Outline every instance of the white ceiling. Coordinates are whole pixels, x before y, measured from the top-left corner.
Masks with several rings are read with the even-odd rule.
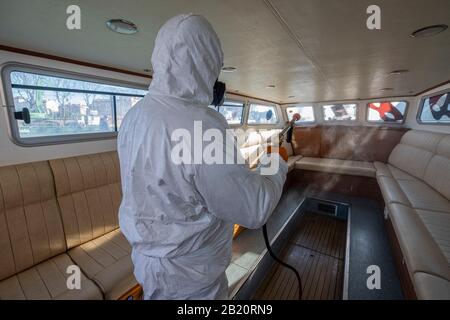
[[[404,96],[419,92],[450,79],[450,30],[433,37],[420,39],[408,37],[411,32],[424,26],[443,23],[450,24],[450,0],[444,0],[202,0],[89,0],[41,0],[37,1],[15,0],[0,0],[0,44],[140,72],[151,67],[150,60],[154,40],[160,26],[170,17],[180,13],[192,12],[202,14],[210,20],[222,41],[225,57],[225,65],[238,67],[238,71],[234,73],[223,73],[221,77],[231,92],[238,90],[242,94],[278,102],[341,100],[389,96]],[[112,18],[121,18],[132,21],[140,27],[136,35],[126,36],[114,33],[106,28],[105,21]],[[372,32],[366,28],[366,7],[375,3],[381,7],[382,30]],[[71,4],[78,4],[81,9],[82,30],[71,31],[66,28],[66,7]],[[410,69],[410,73],[398,76],[388,76],[389,72],[396,69]],[[383,92],[379,89],[392,86],[393,91]],[[276,89],[266,89],[269,84],[276,84]]]

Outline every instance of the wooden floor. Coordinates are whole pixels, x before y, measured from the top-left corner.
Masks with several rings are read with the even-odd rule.
[[[302,280],[303,294],[302,300],[335,300],[342,299],[343,277],[346,240],[346,221],[338,220],[327,216],[311,213],[304,213],[297,232],[286,247],[280,256],[282,260],[296,268],[299,272]],[[298,299],[298,287],[295,275],[292,271],[277,264],[270,272],[268,276],[257,291],[254,298],[263,300]]]

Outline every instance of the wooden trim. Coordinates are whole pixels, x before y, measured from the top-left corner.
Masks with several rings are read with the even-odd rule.
[[[419,96],[423,95],[428,92],[430,91],[438,88],[445,85],[450,84],[450,80],[443,82],[432,87],[427,89],[420,92],[415,95],[416,97]]]
[[[411,300],[416,300],[417,296],[415,292],[413,283],[410,277],[410,274],[406,265],[397,236],[396,235],[391,220],[388,218],[385,222],[385,226],[391,246],[395,264],[397,272],[399,278],[403,293],[406,299]]]
[[[143,295],[143,291],[141,286],[139,284],[137,285],[136,285],[128,291],[118,298],[118,300],[142,300]]]
[[[233,236],[233,240],[237,238],[245,229],[245,227],[243,227],[237,224],[234,225]]]
[[[68,63],[89,67],[99,69],[115,72],[136,76],[147,78],[152,78],[150,75],[123,69],[92,63],[73,59],[54,55],[47,54],[30,50],[13,47],[2,45],[0,43],[0,50],[22,54],[31,56],[53,60]]]

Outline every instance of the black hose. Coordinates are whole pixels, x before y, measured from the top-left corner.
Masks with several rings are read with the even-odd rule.
[[[268,236],[266,223],[264,224],[262,228],[265,244],[266,246],[270,256],[278,263],[283,266],[291,270],[295,273],[298,282],[299,292],[299,298],[297,299],[301,300],[302,298],[302,284],[301,280],[300,275],[296,269],[290,265],[284,262],[275,255],[271,248]]]

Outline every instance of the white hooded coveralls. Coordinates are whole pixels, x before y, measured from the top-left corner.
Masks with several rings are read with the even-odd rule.
[[[280,198],[287,171],[287,164],[282,160],[277,174],[270,176],[261,176],[257,171],[253,172],[244,165],[211,164],[175,164],[171,159],[172,148],[177,142],[171,142],[171,135],[174,129],[184,128],[193,134],[194,121],[201,121],[203,129],[216,128],[224,134],[229,125],[222,115],[208,106],[212,100],[213,86],[221,70],[223,57],[220,41],[208,21],[203,17],[190,14],[177,16],[169,20],[160,30],[156,38],[152,61],[154,73],[148,94],[129,111],[122,123],[118,138],[118,151],[120,161],[123,197],[119,214],[120,228],[133,247],[132,257],[136,279],[143,286],[145,299],[224,299],[228,297],[228,285],[225,272],[231,260],[232,231],[234,223],[250,228],[258,228],[264,224]]]

